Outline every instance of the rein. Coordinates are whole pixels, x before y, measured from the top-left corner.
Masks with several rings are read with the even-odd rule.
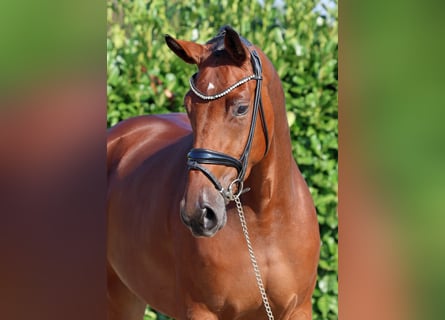
[[[251,55],[251,60],[255,74],[245,77],[221,92],[214,95],[206,95],[198,90],[194,83],[197,73],[190,78],[190,86],[192,91],[199,97],[204,100],[216,100],[226,95],[233,90],[243,84],[251,80],[257,80],[254,98],[254,106],[248,138],[243,152],[239,160],[229,155],[216,151],[200,148],[191,149],[187,156],[187,165],[189,170],[199,170],[212,182],[215,187],[227,201],[234,201],[237,209],[250,258],[254,271],[256,280],[267,316],[269,320],[274,320],[274,318],[264,286],[259,268],[250,239],[242,204],[240,199],[240,195],[250,190],[250,188],[244,188],[243,185],[254,135],[258,113],[260,114],[266,145],[264,156],[267,154],[269,147],[269,140],[264,111],[261,98],[262,76],[262,67],[260,59],[256,51],[250,48],[253,46],[247,40],[243,39],[249,50]],[[229,185],[226,190],[214,175],[201,164],[223,165],[233,167],[237,170],[238,176]],[[237,184],[237,191],[234,192],[233,187]]]

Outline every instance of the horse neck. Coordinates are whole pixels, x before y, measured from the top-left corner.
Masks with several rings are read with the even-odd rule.
[[[251,186],[252,190],[246,194],[252,208],[256,212],[264,212],[265,207],[276,205],[277,203],[284,204],[289,201],[288,193],[293,191],[294,183],[293,177],[296,168],[291,149],[291,140],[288,126],[285,106],[284,95],[278,76],[274,70],[274,77],[277,77],[270,83],[274,83],[268,89],[274,102],[274,132],[271,138],[269,151],[265,157],[257,164],[253,167],[246,186]]]

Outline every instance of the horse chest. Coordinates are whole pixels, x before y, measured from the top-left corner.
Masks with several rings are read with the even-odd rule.
[[[238,242],[217,251],[208,252],[201,248],[195,252],[194,263],[191,280],[186,286],[188,293],[194,297],[191,306],[195,304],[204,303],[211,312],[223,319],[236,319],[236,315],[243,315],[241,319],[258,319],[258,314],[264,313],[261,297],[255,277],[255,273],[250,260],[249,255],[244,239],[238,237]],[[283,310],[298,289],[296,285],[295,264],[283,258],[282,249],[272,244],[267,245],[259,242],[255,245],[257,259],[265,287],[269,297],[276,309]]]

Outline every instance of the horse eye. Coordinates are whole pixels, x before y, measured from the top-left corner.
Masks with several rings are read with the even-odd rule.
[[[248,109],[248,105],[240,105],[238,106],[237,106],[235,110],[234,115],[237,116],[245,115],[247,113]]]

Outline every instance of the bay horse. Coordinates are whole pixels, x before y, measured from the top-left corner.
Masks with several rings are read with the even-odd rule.
[[[198,71],[190,80],[190,89],[183,101],[188,114],[170,114],[135,117],[121,122],[109,130],[107,142],[108,193],[107,197],[108,231],[107,265],[108,297],[108,315],[111,320],[142,320],[146,304],[176,319],[312,319],[311,297],[316,283],[320,238],[315,208],[307,186],[293,158],[283,90],[274,67],[261,50],[240,36],[230,27],[226,26],[204,45],[164,36],[168,47],[185,62],[197,65]]]

